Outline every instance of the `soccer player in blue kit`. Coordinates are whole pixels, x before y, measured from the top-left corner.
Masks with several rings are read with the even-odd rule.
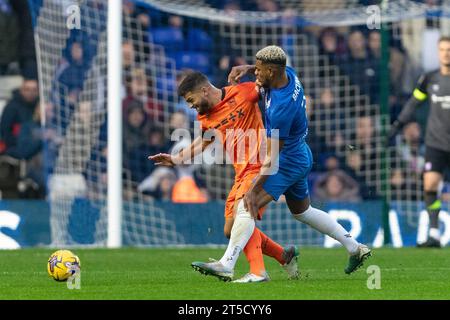
[[[313,160],[310,149],[305,141],[308,131],[308,123],[306,113],[306,101],[302,85],[293,69],[286,65],[287,56],[279,46],[269,46],[260,50],[256,55],[256,65],[235,66],[231,71],[228,80],[235,85],[246,73],[254,73],[256,77],[256,86],[264,89],[265,109],[265,125],[268,139],[267,156],[259,174],[255,179],[253,185],[244,197],[244,205],[254,219],[258,216],[258,210],[284,194],[291,213],[294,218],[335,239],[345,247],[349,254],[349,261],[344,273],[350,274],[363,264],[364,260],[371,255],[371,250],[365,245],[359,243],[334,219],[325,212],[311,206],[308,191],[307,177],[311,169]]]

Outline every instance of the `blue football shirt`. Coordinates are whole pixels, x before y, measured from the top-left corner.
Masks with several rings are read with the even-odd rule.
[[[288,79],[288,84],[284,87],[276,89],[266,89],[265,96],[265,123],[267,135],[269,137],[277,138],[284,141],[284,146],[280,154],[280,161],[284,158],[297,158],[300,153],[304,152],[303,145],[308,132],[308,122],[306,112],[306,99],[304,95],[304,90],[302,85],[295,73],[293,68],[287,66],[286,71]],[[271,130],[278,129],[278,136]]]

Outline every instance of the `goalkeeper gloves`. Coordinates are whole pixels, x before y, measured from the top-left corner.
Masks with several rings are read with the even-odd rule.
[[[389,145],[390,143],[395,137],[401,129],[403,126],[403,124],[398,120],[397,120],[392,124],[387,137],[387,144]]]

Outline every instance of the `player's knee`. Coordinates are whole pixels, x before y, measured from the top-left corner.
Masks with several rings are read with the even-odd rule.
[[[307,211],[311,208],[309,199],[308,197],[301,200],[296,200],[286,199],[288,207],[289,208],[292,215],[296,215],[305,213]]]
[[[237,207],[236,214],[238,216],[247,218],[251,218],[250,212],[249,211],[245,209],[244,200],[240,200]]]

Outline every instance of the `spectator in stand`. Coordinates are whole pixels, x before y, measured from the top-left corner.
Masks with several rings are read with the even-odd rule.
[[[145,153],[144,159],[145,163],[149,163],[146,158],[147,158],[148,154],[155,154],[169,151],[173,143],[164,136],[164,131],[160,128],[156,127],[152,127],[154,128],[151,128],[148,140],[146,143],[147,149]],[[151,163],[152,167],[155,164]]]
[[[245,59],[239,56],[227,55],[223,55],[219,60],[218,64],[218,68],[215,68],[213,78],[214,85],[219,88],[224,87],[229,85],[228,80],[228,75],[230,71],[233,66],[242,65],[246,64]],[[244,81],[246,80],[241,80]]]
[[[129,18],[133,18],[133,19],[138,21],[139,25],[135,23],[133,23],[130,27],[134,29],[139,29],[138,26],[141,26],[146,29],[150,27],[150,17],[146,9],[136,5],[133,1],[128,0],[124,0],[123,3],[123,13],[125,17]]]
[[[376,60],[372,61],[370,58],[366,45],[366,40],[364,34],[359,30],[355,28],[348,37],[348,47],[349,51],[347,56],[343,59],[339,63],[342,70],[349,76],[352,83],[359,86],[363,94],[369,95],[373,103],[377,103],[379,98],[379,88],[373,84],[379,84],[379,71],[378,69],[379,61],[377,65]]]
[[[281,36],[279,44],[285,52],[287,56],[287,64],[295,69],[297,66],[296,51],[298,34],[297,27],[297,22],[298,12],[293,8],[287,8],[283,10],[283,11],[278,20],[282,25]]]
[[[128,106],[126,113],[125,121],[123,127],[124,131],[123,135],[124,143],[124,151],[129,152],[137,147],[146,143],[149,132],[149,127],[146,115],[144,109],[143,105],[140,101],[134,100]]]
[[[356,130],[354,140],[355,144],[351,150],[358,150],[361,157],[361,163],[360,172],[362,176],[364,176],[367,181],[374,181],[378,178],[376,177],[377,167],[377,145],[375,137],[375,130],[373,120],[370,116],[364,115],[356,119]],[[368,192],[374,192],[373,189]],[[372,197],[376,197],[376,195],[372,195]]]
[[[205,203],[209,200],[209,195],[206,189],[201,186],[196,180],[195,175],[195,170],[197,170],[199,166],[194,164],[192,165],[184,165],[176,166],[175,169],[176,170],[178,179],[173,187],[172,197],[172,201],[176,203]],[[189,146],[191,142],[186,139],[182,139],[174,145],[171,151],[172,154],[176,154],[183,149]],[[173,123],[179,121],[181,126],[181,117],[175,117]]]
[[[381,33],[377,30],[372,30],[368,36],[368,46],[370,66],[375,71],[375,75],[372,82],[367,85],[369,89],[369,94],[371,98],[372,103],[379,103],[379,99],[380,85],[379,87],[380,76],[379,71],[381,67]],[[366,69],[366,72],[369,72],[369,69]],[[392,67],[390,64],[389,68],[392,69]]]
[[[326,171],[329,172],[340,169],[340,167],[341,167],[339,158],[335,155],[329,155],[324,161],[324,166],[323,166]]]
[[[6,105],[3,111],[0,123],[0,135],[5,145],[6,151],[10,148],[17,146],[17,138],[20,132],[20,128],[22,124],[32,119],[39,95],[38,86],[38,82],[33,79],[25,79],[22,84],[19,90],[14,90],[12,98]]]
[[[227,78],[232,66],[231,61],[231,57],[228,55],[223,55],[219,60],[218,67],[214,69],[214,84],[219,88],[223,87],[229,84]],[[180,81],[182,80],[181,78]]]
[[[410,172],[407,176],[405,169],[404,170],[406,164],[402,161],[399,163],[392,163],[390,167],[390,181],[391,193],[394,199],[398,200],[409,201],[420,201],[421,199],[420,192],[405,192],[405,190],[420,190],[417,184],[417,181],[420,181],[420,177],[418,177],[414,174],[411,175]]]
[[[376,150],[374,135],[375,129],[374,130],[373,119],[369,116],[364,115],[357,118],[356,120],[355,135],[355,139],[356,147],[360,150],[365,153],[370,153]]]
[[[35,52],[34,39],[31,16],[27,0],[0,0],[0,75],[9,74],[20,74],[25,78],[37,78],[37,68]]]
[[[319,50],[320,54],[328,56],[331,63],[334,65],[345,52],[345,44],[338,33],[335,28],[331,27],[327,27],[322,30],[319,36]]]
[[[0,42],[0,75],[4,75],[14,73],[11,69],[12,69],[12,63],[17,62],[19,41],[19,27],[18,18],[16,13],[13,9],[9,0],[0,0],[0,35],[1,33]]]
[[[124,40],[122,44],[122,57],[123,77],[125,80],[126,85],[128,83],[127,80],[132,78],[131,77],[131,73],[135,66],[136,60],[135,55],[136,57],[135,52],[133,44],[131,40]]]
[[[70,49],[70,55],[68,58],[68,63],[67,67],[63,69],[58,79],[59,83],[63,84],[67,88],[69,92],[78,92],[82,90],[84,81],[84,75],[88,68],[83,55],[83,48],[81,42],[73,42]]]
[[[139,184],[137,190],[152,197],[157,200],[166,201],[172,201],[172,191],[177,179],[175,172],[172,168],[162,167],[158,167],[143,181]]]
[[[46,139],[45,129],[41,127],[41,108],[39,104],[36,104],[32,118],[22,124],[20,132],[18,136],[16,145],[8,149],[7,154],[14,158],[22,160],[26,160],[27,165],[26,168],[27,172],[20,185],[22,188],[21,192],[25,196],[28,190],[33,190],[32,197],[42,197],[45,193],[45,183],[42,151],[44,139]]]
[[[127,0],[123,2],[123,34],[125,39],[133,40],[134,47],[135,51],[141,53],[136,56],[138,62],[142,62],[148,60],[150,52],[150,48],[148,44],[148,38],[147,31],[150,27],[151,22],[150,17],[148,13],[145,9],[138,6],[132,1]]]
[[[182,17],[177,15],[171,15],[168,20],[169,27],[170,26],[174,28],[182,29],[183,27],[184,21]]]
[[[313,100],[311,96],[306,96],[306,109],[309,125],[307,139],[309,145],[313,155],[313,159],[319,159],[322,154],[327,154],[332,151],[327,149],[327,145],[324,137],[320,129],[320,121],[318,120],[319,116],[315,115],[319,112],[315,106],[313,107]],[[319,170],[318,162],[314,160],[313,167],[313,171]]]
[[[324,132],[332,132],[344,130],[345,113],[341,112],[339,105],[336,102],[335,95],[333,91],[330,87],[324,87],[320,94],[319,100],[317,104],[318,113],[320,114],[319,119],[320,127],[320,131]]]
[[[59,134],[58,126],[58,122],[56,114],[55,106],[51,103],[47,103],[44,107],[45,111],[45,120],[46,118],[45,127],[45,131],[44,135],[45,143],[43,147],[45,148],[45,163],[44,163],[47,175],[52,174],[55,167],[55,163],[60,147],[64,141],[64,137]]]
[[[175,168],[178,179],[173,188],[172,199],[173,202],[188,203],[203,203],[208,201],[209,196],[207,190],[202,187],[201,183],[197,182],[195,176],[195,172],[198,168],[198,165],[182,165]],[[189,123],[186,114],[178,111],[172,114],[169,123],[171,134],[174,130],[181,129],[189,130]],[[173,154],[178,152],[189,145],[192,142],[183,135],[179,141],[171,148],[171,153]],[[160,152],[154,152],[149,154],[156,154]]]
[[[142,157],[142,153],[141,149],[145,149],[147,145],[147,140],[149,136],[150,130],[144,110],[141,101],[135,100],[128,105],[124,119],[125,119],[123,127],[124,130],[123,135],[123,150],[125,166],[130,169],[134,181],[140,181],[146,174],[146,164],[140,158]]]
[[[389,64],[390,86],[389,94],[390,118],[393,122],[399,115],[403,106],[409,98],[410,92],[410,88],[414,86],[418,71],[418,67],[413,63],[411,61],[407,53],[402,46],[397,47],[391,46],[389,50]]]
[[[317,201],[346,202],[355,202],[361,200],[359,193],[359,187],[357,182],[350,176],[341,170],[334,170],[324,174],[317,179],[314,186],[314,195]]]
[[[353,150],[346,153],[345,165],[349,170],[350,171],[353,178],[357,177],[357,176],[361,175],[362,163],[362,157],[360,151],[356,150]]]
[[[21,75],[25,78],[30,78],[37,79],[37,71],[36,56],[34,44],[34,36],[30,9],[27,0],[10,0],[9,2],[16,13],[18,21],[19,38],[18,49],[18,58]],[[2,33],[2,37],[6,36]],[[8,50],[13,48],[8,48]]]
[[[141,182],[147,178],[156,168],[153,162],[147,161],[147,157],[149,154],[166,153],[170,150],[171,142],[165,138],[163,130],[157,127],[153,127],[145,137],[144,135],[145,140],[131,149],[125,154],[124,161],[125,165],[131,172],[132,181]]]
[[[404,143],[400,144],[397,149],[400,154],[400,158],[406,163],[410,171],[414,172],[419,175],[422,173],[425,165],[425,146],[422,142],[421,128],[417,122],[409,122],[403,129]]]
[[[185,113],[183,112],[177,111],[171,115],[169,122],[169,125],[171,133],[175,130],[178,129],[189,129],[189,124],[188,119]]]
[[[19,159],[29,160],[39,152],[41,151],[42,147],[42,142],[43,138],[40,120],[40,107],[38,102],[35,106],[32,118],[22,123],[17,139],[17,144],[8,149],[6,153],[12,157]]]
[[[238,12],[242,10],[242,8],[240,2],[237,0],[229,0],[231,1],[227,1],[224,3],[221,1],[218,2],[221,4],[223,4],[223,9],[227,15],[233,15]]]
[[[375,187],[369,187],[365,181],[363,169],[366,169],[363,165],[363,160],[361,154],[358,150],[351,150],[346,153],[345,158],[345,163],[344,167],[346,172],[358,183],[359,187],[360,194],[363,199],[366,200],[376,199],[378,196]]]
[[[173,174],[167,174],[162,177],[160,181],[159,185],[156,191],[157,193],[155,197],[159,200],[169,202],[173,199],[172,198],[173,188],[176,182],[176,176]]]
[[[404,173],[400,168],[396,168],[393,166],[391,166],[390,175],[391,173],[390,180],[391,194],[396,198],[394,199],[405,200],[410,200],[411,195],[406,193],[407,188],[405,180]]]
[[[381,59],[381,36],[380,32],[376,30],[371,30],[368,36],[368,44],[369,54],[370,58],[375,59]]]
[[[28,2],[27,0],[10,0],[10,4],[17,14],[19,29],[18,57],[21,74],[24,78],[30,78],[37,79],[37,68],[34,37],[31,14]],[[5,34],[1,34],[1,38],[5,36]]]
[[[344,125],[345,121],[345,113],[340,111],[340,107],[336,102],[333,90],[329,87],[325,87],[320,94],[320,97],[316,107],[315,120],[317,123],[319,133],[324,136],[326,145],[325,150],[332,150],[332,153],[345,151],[345,141],[343,133],[345,129]]]
[[[271,12],[278,12],[279,10],[278,4],[275,1],[271,0],[256,0],[257,8],[258,11]]]
[[[162,121],[163,113],[163,109],[161,105],[154,99],[151,89],[152,87],[148,78],[144,70],[140,68],[136,68],[131,70],[130,77],[127,82],[128,83],[127,94],[122,104],[123,108],[123,113],[127,115],[127,110],[130,104],[134,102],[134,101],[138,101],[142,103],[145,111],[149,120],[153,122],[157,122]]]

